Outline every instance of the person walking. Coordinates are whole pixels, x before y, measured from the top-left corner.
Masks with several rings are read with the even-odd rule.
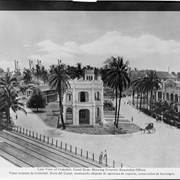
[[[16,121],[18,117],[18,116],[16,113]]]
[[[103,157],[103,153],[102,150],[99,156],[99,164],[102,164]]]
[[[133,117],[132,115],[131,120],[133,123]]]
[[[105,149],[104,153],[104,157],[103,158],[105,162],[106,167],[107,165],[107,151]]]

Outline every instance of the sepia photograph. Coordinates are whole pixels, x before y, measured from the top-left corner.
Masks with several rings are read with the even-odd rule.
[[[8,168],[11,176],[15,171],[10,172],[13,169],[36,168],[35,175],[54,175],[73,176],[89,175],[89,180],[97,175],[99,179],[107,171],[108,178],[116,174],[118,179],[123,171],[126,175],[145,175],[145,170],[151,168],[180,169],[180,21],[180,11],[164,11],[128,10],[124,11],[111,9],[91,10],[82,9],[78,10],[36,10],[28,9],[20,10],[8,8],[3,11],[1,7],[0,16],[0,169]],[[159,175],[171,177],[172,172],[162,171]]]

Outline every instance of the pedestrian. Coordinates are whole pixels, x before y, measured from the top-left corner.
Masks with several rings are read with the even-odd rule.
[[[18,116],[16,113],[16,121],[18,117]]]
[[[102,150],[99,156],[99,164],[102,164],[103,154]]]
[[[105,149],[104,153],[104,157],[103,158],[105,162],[105,163],[107,167],[107,151]]]
[[[133,117],[132,115],[131,120],[133,123]]]

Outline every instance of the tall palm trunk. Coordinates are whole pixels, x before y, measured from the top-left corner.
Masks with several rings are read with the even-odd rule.
[[[147,92],[147,111],[148,109],[148,90]]]
[[[59,93],[59,104],[60,112],[61,120],[63,128],[64,129],[65,129],[65,125],[63,117],[63,112],[62,105],[62,101],[61,90],[61,86],[58,93]],[[60,82],[60,84],[61,84],[61,83]],[[59,128],[59,125],[58,126]]]
[[[142,95],[143,93],[141,91],[140,102],[140,108],[141,110],[142,100]]]
[[[143,104],[145,104],[145,93],[143,93]]]
[[[150,94],[150,110],[152,110],[152,106],[153,98],[153,91],[151,89]]]
[[[121,93],[120,91],[119,94],[119,100],[118,109],[117,120],[116,127],[118,128],[119,115],[120,111],[121,101],[121,96],[122,98]]]
[[[133,90],[132,99],[132,103],[134,106],[135,102],[135,90]]]
[[[7,127],[10,123],[10,108],[8,106],[6,110],[6,114],[7,124],[6,123]]]
[[[115,112],[115,119],[114,124],[116,127],[117,119],[117,97],[118,99],[117,95],[118,97],[117,90],[117,85],[116,87],[116,91],[115,89],[116,93],[115,91],[116,95],[115,93],[116,99]]]
[[[137,91],[137,99],[136,106],[138,109],[138,102],[139,96]]]
[[[156,93],[157,91],[155,89],[154,94],[154,102],[156,102]]]

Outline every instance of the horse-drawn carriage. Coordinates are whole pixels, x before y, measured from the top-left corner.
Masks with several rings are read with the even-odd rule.
[[[155,133],[156,130],[155,129],[153,123],[148,123],[146,127],[145,128],[141,128],[140,131],[146,133],[146,132],[149,133]]]

